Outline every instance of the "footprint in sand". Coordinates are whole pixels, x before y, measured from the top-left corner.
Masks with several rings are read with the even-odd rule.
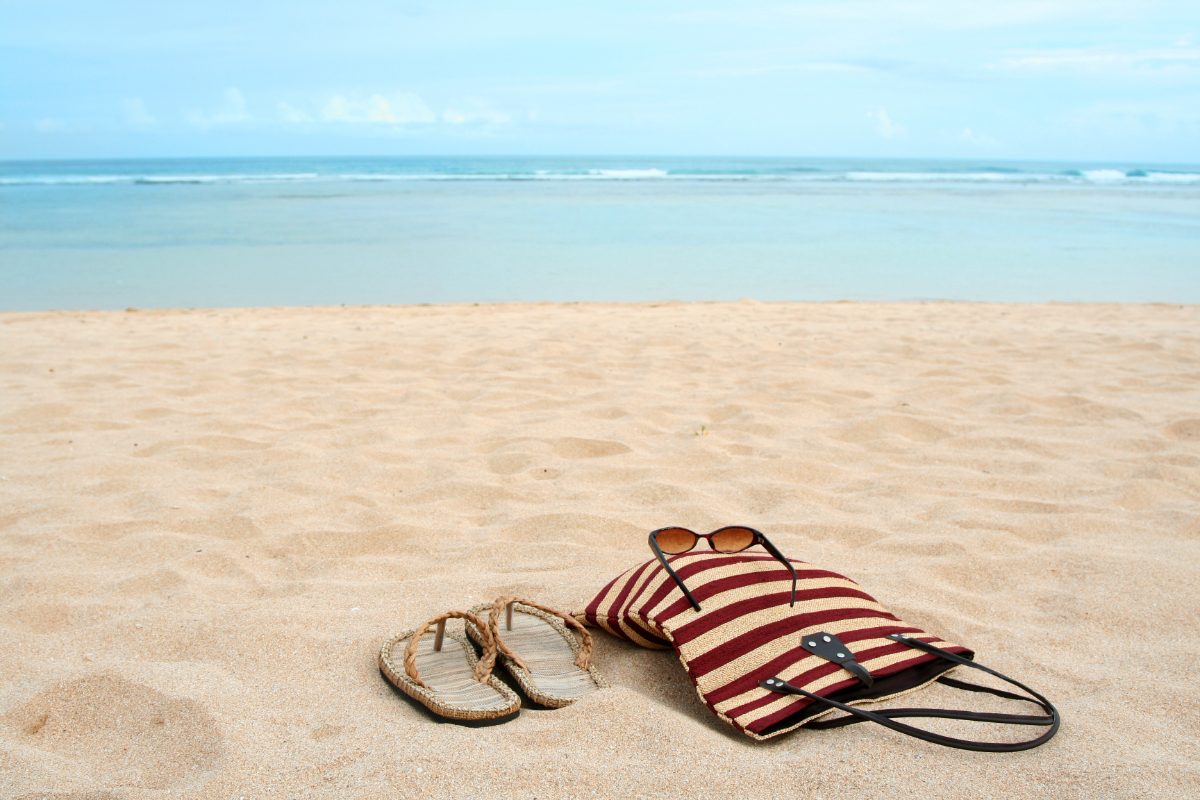
[[[112,675],[97,674],[59,683],[33,697],[5,715],[0,721],[22,744],[54,754],[56,760],[75,764],[74,772],[91,776],[99,784],[157,790],[197,789],[212,773],[221,757],[222,737],[213,719],[197,702],[170,696],[149,687]]]
[[[571,437],[565,437],[553,441],[552,446],[554,452],[562,458],[592,458],[616,455],[631,452],[629,447],[619,442]]]

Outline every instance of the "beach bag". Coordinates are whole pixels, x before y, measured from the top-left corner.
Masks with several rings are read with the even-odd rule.
[[[697,611],[657,560],[650,560],[618,575],[597,594],[583,612],[588,623],[645,648],[674,649],[704,704],[721,719],[754,740],[766,740],[802,727],[829,729],[867,720],[933,743],[970,750],[1008,752],[1033,748],[1051,739],[1060,725],[1059,713],[1046,698],[1018,682],[973,662],[974,652],[900,620],[846,576],[791,559],[796,575],[794,606],[792,573],[770,555],[745,552],[728,554],[694,551],[668,557],[668,561],[702,607]],[[1032,702],[1045,713],[1032,715],[919,708],[863,709],[920,689],[935,681],[959,689]],[[943,735],[898,721],[916,716],[1037,727],[1037,737],[1019,742],[972,741]],[[1024,695],[948,677],[947,672],[960,667],[982,670],[1023,691]]]

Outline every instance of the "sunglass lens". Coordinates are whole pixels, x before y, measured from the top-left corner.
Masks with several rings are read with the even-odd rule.
[[[683,528],[668,528],[657,531],[656,540],[659,547],[666,554],[677,554],[686,552],[692,549],[696,543],[698,536],[693,532]]]
[[[740,527],[729,527],[713,533],[711,540],[715,550],[725,553],[733,553],[742,551],[753,545],[756,539],[755,534],[751,529]]]

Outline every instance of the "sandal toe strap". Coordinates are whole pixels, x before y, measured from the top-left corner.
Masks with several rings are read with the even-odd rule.
[[[420,677],[416,665],[416,659],[419,639],[432,627],[453,618],[459,618],[471,623],[480,630],[483,641],[483,654],[475,665],[473,673],[475,680],[486,684],[492,672],[497,655],[497,641],[486,622],[470,612],[450,611],[434,617],[421,624],[410,636],[403,660],[405,672],[414,683],[426,689],[431,689]]]
[[[580,648],[574,663],[581,669],[588,670],[593,647],[593,638],[591,632],[573,616],[567,613],[530,600],[513,596],[503,596],[496,599],[489,613],[488,622],[492,640],[496,643],[498,650],[511,659],[522,668],[528,670],[524,662],[506,646],[500,634],[499,619],[503,609],[513,602],[534,608],[562,619],[567,626],[575,630],[580,636]]]

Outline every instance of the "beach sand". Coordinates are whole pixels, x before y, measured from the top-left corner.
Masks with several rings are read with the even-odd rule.
[[[741,304],[551,305],[30,313],[0,314],[0,790],[2,798],[303,797],[1185,797],[1200,787],[1200,631],[1200,308],[1175,306],[927,304]],[[380,679],[375,658],[384,639],[435,614],[512,593],[577,610],[613,575],[648,558],[647,531],[671,523],[706,530],[734,522],[762,528],[788,555],[845,573],[905,619],[976,650],[980,661],[1035,686],[1057,703],[1066,721],[1057,739],[1036,751],[1002,756],[943,749],[872,726],[798,733],[755,745],[705,710],[675,658],[597,634],[597,664],[614,686],[562,711],[526,711],[509,724],[476,730],[431,722]],[[903,702],[956,703],[955,693],[939,686]]]

